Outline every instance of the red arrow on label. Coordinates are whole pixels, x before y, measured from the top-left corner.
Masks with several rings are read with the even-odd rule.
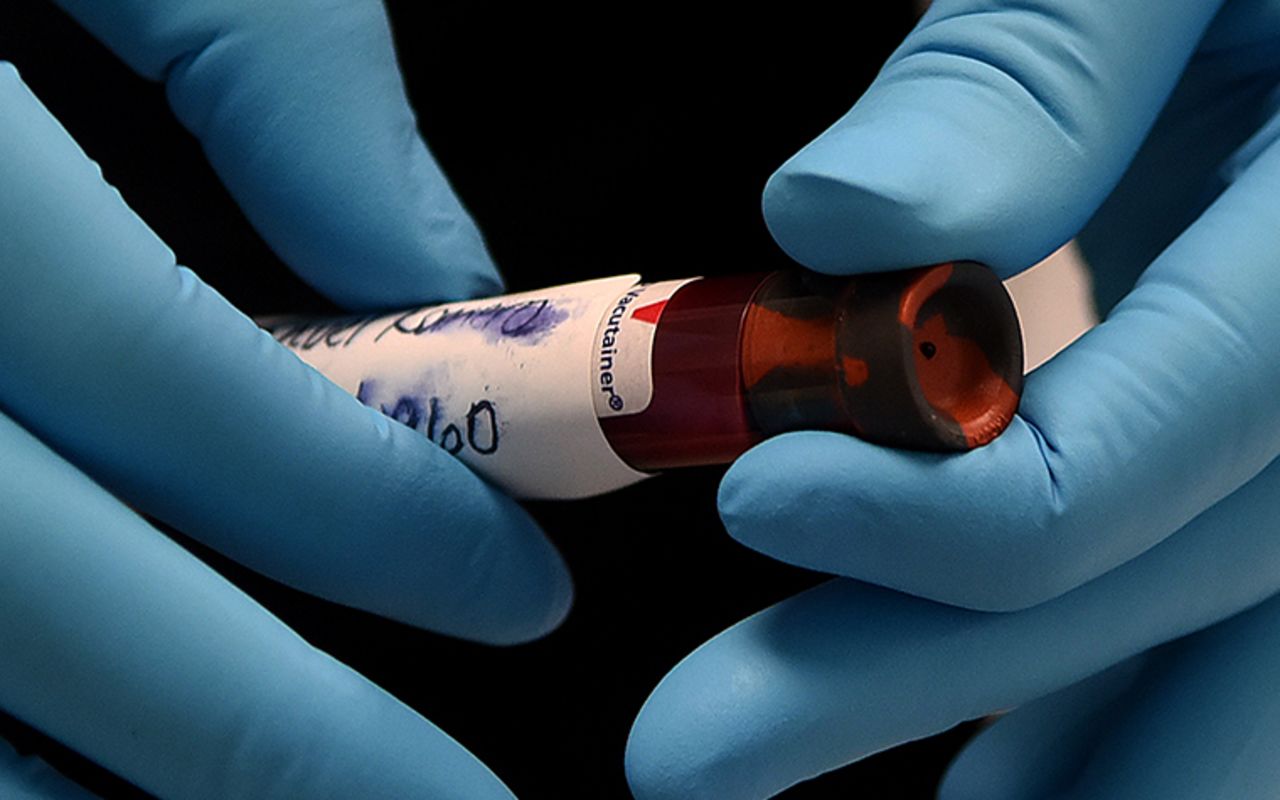
[[[631,314],[632,318],[644,322],[656,324],[668,300],[663,300],[634,309]]]

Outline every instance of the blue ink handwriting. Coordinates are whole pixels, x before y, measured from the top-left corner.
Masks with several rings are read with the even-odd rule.
[[[498,301],[488,306],[456,308],[438,307],[410,310],[396,317],[376,335],[375,342],[392,333],[417,336],[463,327],[484,331],[492,341],[511,338],[537,340],[568,318],[567,311],[557,308],[550,300],[543,299],[509,303]]]
[[[355,397],[364,405],[376,408],[390,418],[419,432],[451,454],[456,455],[466,448],[479,455],[490,455],[498,452],[500,436],[500,425],[495,405],[488,398],[472,402],[463,418],[455,422],[445,422],[448,413],[442,400],[434,395],[403,394],[390,405],[379,403],[372,398],[376,384],[372,381],[361,381]]]

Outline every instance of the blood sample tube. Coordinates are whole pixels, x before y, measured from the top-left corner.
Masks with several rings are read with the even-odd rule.
[[[643,284],[630,275],[481,300],[338,320],[278,319],[262,321],[278,340],[368,405],[413,428],[520,498],[571,498],[603,493],[672,467],[725,463],[768,436],[801,428],[839,431],[891,446],[933,450],[961,450],[986,444],[1008,425],[1016,409],[1022,382],[1022,342],[1012,302],[993,272],[973,262],[955,262],[912,270],[838,278],[797,270]]]

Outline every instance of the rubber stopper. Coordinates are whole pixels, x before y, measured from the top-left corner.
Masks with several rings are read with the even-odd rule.
[[[839,278],[800,271],[775,272],[760,285],[748,308],[742,327],[742,372],[744,391],[755,424],[766,435],[801,429],[823,429],[847,432],[876,443],[920,450],[967,450],[990,442],[1011,423],[1021,394],[1023,350],[1020,329],[1013,303],[997,275],[976,262],[951,262],[917,269]]]

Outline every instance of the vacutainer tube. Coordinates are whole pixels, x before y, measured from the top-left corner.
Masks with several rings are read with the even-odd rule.
[[[672,467],[725,463],[768,436],[803,428],[838,431],[890,446],[929,450],[963,450],[986,444],[1010,424],[1022,386],[1022,340],[1012,302],[996,275],[974,262],[954,262],[911,270],[838,278],[797,270],[646,283],[631,275],[494,298],[418,308],[386,315],[325,320],[284,318],[262,321],[277,339],[366,404],[417,430],[519,498],[571,498],[600,494]]]

